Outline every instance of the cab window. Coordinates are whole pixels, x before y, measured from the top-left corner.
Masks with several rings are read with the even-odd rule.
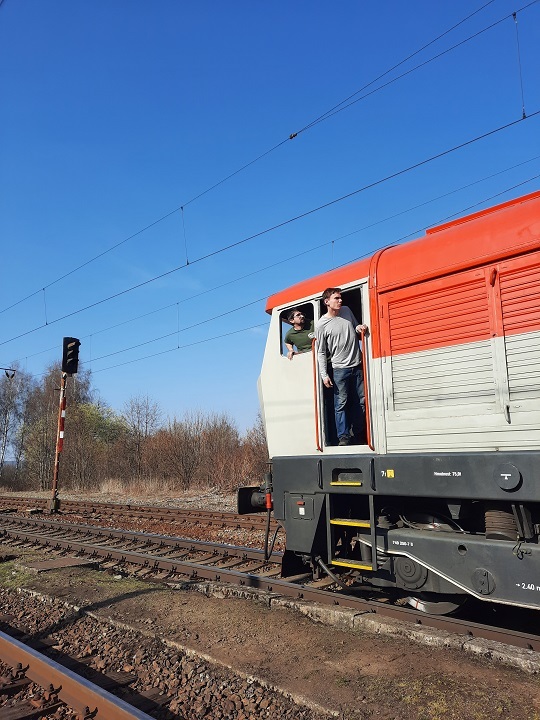
[[[303,303],[283,310],[280,314],[281,338],[281,354],[287,358],[289,351],[287,344],[292,345],[292,351],[296,354],[300,354],[311,351],[311,342],[314,335],[314,307],[312,303]]]
[[[361,291],[359,287],[347,290],[342,290],[341,294],[344,306],[348,306],[360,324],[363,322],[363,318],[361,298]],[[320,301],[320,317],[326,314],[327,308],[322,298]]]

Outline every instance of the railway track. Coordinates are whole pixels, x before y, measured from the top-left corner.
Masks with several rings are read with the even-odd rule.
[[[150,630],[131,628],[73,606],[68,607],[61,601],[39,597],[32,594],[0,592],[0,631],[43,656],[43,671],[36,674],[34,654],[10,657],[11,671],[0,658],[0,720],[29,720],[44,714],[49,718],[70,718],[80,720],[108,720],[120,717],[144,718],[146,713],[156,719],[171,720],[182,718],[219,717],[303,718],[313,720],[322,716],[308,712],[301,698],[299,703],[286,697],[279,688],[261,684],[254,678],[186,648],[173,637],[159,638]],[[112,694],[128,704],[127,715],[120,715],[102,702],[102,689]],[[77,679],[64,672],[64,667],[84,678],[101,697],[97,700],[87,695]],[[75,681],[76,704],[64,695],[65,708],[57,690]],[[59,675],[51,676],[49,658],[59,664]],[[163,588],[147,588],[150,593],[163,594]]]
[[[91,682],[64,665],[57,662],[35,649],[0,630],[0,660],[12,669],[10,675],[0,679],[0,696],[4,696],[5,703],[0,715],[1,720],[18,720],[48,716],[62,717],[62,709],[68,709],[77,713],[80,720],[86,720],[103,718],[109,720],[151,720],[151,716],[122,700],[104,688],[105,684],[120,687],[128,683],[124,680],[103,675],[100,684]],[[32,692],[30,699],[20,698],[21,692],[29,688],[33,682],[42,689],[38,692]],[[7,700],[13,696],[20,696],[7,706]],[[72,667],[77,661],[73,658],[66,658]]]
[[[220,581],[226,579],[258,577],[275,578],[280,576],[281,553],[272,553],[267,561],[262,550],[225,544],[116,529],[108,529],[41,518],[22,518],[15,515],[0,519],[0,530],[14,543],[35,543],[65,553],[72,552],[99,561],[101,565],[107,564],[118,569],[124,568],[139,574],[173,578]]]
[[[273,553],[266,562],[262,550],[137,532],[99,528],[33,517],[23,518],[8,515],[0,519],[0,526],[3,542],[13,545],[40,545],[61,553],[71,553],[92,559],[103,568],[130,573],[145,579],[173,584],[189,582],[196,583],[203,581],[232,584],[258,592],[272,593],[291,598],[350,609],[362,614],[369,613],[431,628],[435,628],[472,638],[481,638],[540,652],[540,636],[506,627],[497,627],[455,617],[429,615],[384,601],[357,596],[353,587],[350,593],[337,590],[330,579],[313,582],[308,574],[285,579],[281,579],[279,568],[282,553]]]
[[[261,530],[265,528],[266,517],[260,514],[246,515],[239,515],[233,512],[187,509],[146,505],[139,505],[108,503],[100,503],[85,501],[59,500],[59,507],[60,516],[67,517],[71,515],[76,515],[96,519],[119,517],[136,518],[140,520],[151,520],[157,522],[181,523],[254,530]],[[0,496],[0,514],[13,512],[22,513],[49,513],[50,500],[42,498],[14,498],[10,496]],[[271,528],[275,529],[277,524],[272,517]]]

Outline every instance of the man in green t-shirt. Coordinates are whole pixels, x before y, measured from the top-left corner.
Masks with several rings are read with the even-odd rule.
[[[310,351],[312,347],[312,341],[315,336],[313,324],[313,320],[307,321],[303,313],[297,308],[293,308],[288,312],[287,319],[293,326],[286,334],[284,340],[286,346],[288,350],[287,356],[289,360],[292,360],[294,355]]]

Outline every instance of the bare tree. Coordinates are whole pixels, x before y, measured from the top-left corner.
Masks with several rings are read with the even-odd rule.
[[[11,450],[17,465],[20,458],[17,440],[22,433],[27,414],[28,398],[32,385],[31,376],[15,364],[13,364],[16,373],[12,376],[7,374],[0,376],[0,478],[3,477],[7,451]]]
[[[260,482],[267,459],[266,442],[261,418],[242,438],[233,420],[224,414],[206,413],[199,410],[188,412],[179,420],[175,418],[163,428],[160,407],[146,395],[133,396],[126,404],[121,416],[93,399],[90,373],[81,370],[76,377],[68,378],[65,438],[61,462],[60,487],[83,490],[97,488],[106,480],[138,483],[147,478],[168,488],[185,490],[195,486],[213,487],[230,490],[242,483]],[[49,368],[39,383],[26,374],[17,372],[17,381],[0,378],[0,477],[10,454],[15,460],[15,467],[10,465],[8,482],[17,486],[44,490],[50,487],[54,463],[61,371],[58,363]]]
[[[40,491],[50,487],[55,454],[61,370],[59,362],[49,367],[40,384],[35,386],[28,397],[28,421],[25,428],[22,452],[25,468],[30,481],[39,485]],[[91,399],[91,376],[89,372],[80,370],[77,376],[68,378],[66,395],[67,401],[64,453],[62,459],[63,476],[68,485],[70,454],[73,454],[73,445],[70,441],[70,434],[73,429],[77,406],[82,403],[88,403]]]
[[[187,489],[194,483],[196,474],[202,462],[203,434],[205,423],[205,417],[201,412],[195,411],[186,414],[181,422],[175,419],[168,425],[168,441],[166,449],[174,486],[178,485],[183,489]]]
[[[260,482],[267,463],[267,450],[261,421],[241,439],[235,423],[227,415],[191,411],[180,420],[174,419],[151,438],[148,444],[147,462],[159,480],[171,488],[187,489],[196,486],[211,487],[230,490],[247,481]]]
[[[209,414],[206,419],[206,425],[203,432],[203,460],[200,475],[200,479],[202,483],[209,486],[229,489],[237,485],[239,460],[241,445],[239,432],[233,420],[224,414]]]
[[[268,452],[265,429],[262,415],[259,413],[254,425],[245,435],[242,442],[243,456],[243,465],[241,482],[245,483],[250,482],[256,483],[261,482],[263,476],[267,469],[268,457]]]
[[[73,406],[70,415],[69,436],[63,461],[70,474],[63,483],[82,490],[93,488],[98,488],[102,480],[107,478],[109,467],[110,451],[112,447],[117,447],[118,440],[125,435],[125,423],[107,406],[97,403],[81,403]]]
[[[124,407],[123,418],[127,428],[127,448],[132,457],[135,475],[139,481],[143,475],[143,463],[146,446],[149,438],[158,428],[161,422],[161,412],[159,406],[147,396],[139,395],[128,400]]]

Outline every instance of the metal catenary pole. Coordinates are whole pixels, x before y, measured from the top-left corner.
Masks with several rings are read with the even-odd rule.
[[[67,373],[62,372],[60,392],[57,435],[54,469],[52,487],[52,495],[50,505],[50,512],[53,513],[57,512],[59,508],[58,489],[58,482],[60,457],[63,447],[64,429],[66,410],[66,395]]]

